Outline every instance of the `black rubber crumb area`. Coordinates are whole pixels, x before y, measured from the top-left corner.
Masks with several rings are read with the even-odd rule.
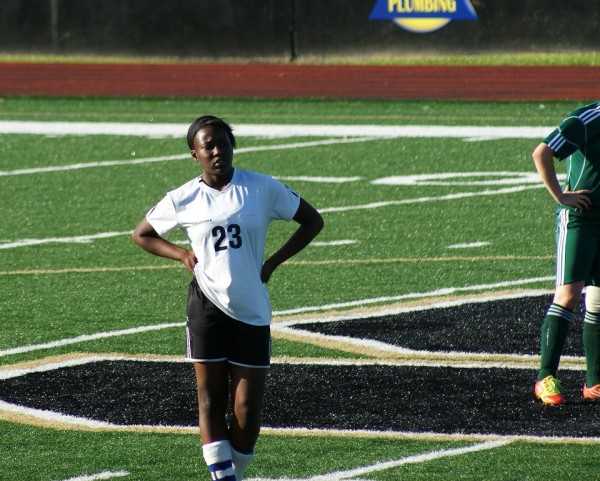
[[[328,335],[374,340],[409,349],[442,352],[453,351],[475,353],[522,354],[534,355],[539,354],[541,328],[547,309],[551,302],[551,296],[538,296],[515,299],[509,299],[477,303],[471,303],[450,307],[444,307],[369,318],[320,323],[297,324],[297,329]],[[583,356],[581,309],[577,309],[576,317],[571,323],[570,331],[564,351],[564,355]]]
[[[533,398],[534,371],[509,369],[470,369],[375,365],[330,366],[275,364],[270,371],[262,424],[267,427],[279,427],[381,430],[411,432],[585,437],[600,437],[600,405],[582,401],[583,372],[562,371],[563,392],[570,402],[566,405],[557,407],[543,406]],[[0,399],[14,404],[123,425],[142,425],[197,426],[197,397],[192,366],[188,364],[163,362],[104,361],[27,375],[0,381]]]

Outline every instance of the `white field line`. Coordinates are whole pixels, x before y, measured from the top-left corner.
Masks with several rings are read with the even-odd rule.
[[[543,126],[532,127],[516,126],[511,127],[503,126],[492,127],[478,126],[447,126],[425,125],[394,126],[384,125],[327,125],[319,124],[307,125],[291,124],[287,125],[275,124],[233,124],[235,136],[245,137],[285,138],[290,137],[328,137],[361,137],[365,136],[383,138],[395,137],[434,138],[492,139],[523,138],[541,139],[549,133],[551,128]],[[82,136],[97,135],[130,136],[157,138],[185,138],[189,124],[160,123],[162,124],[106,122],[51,122],[29,121],[0,121],[0,134],[31,134],[51,136],[78,135]]]
[[[71,164],[59,166],[49,166],[45,167],[20,169],[5,171],[0,171],[0,176],[11,176],[55,172],[84,169],[89,168],[144,164],[151,163],[187,159],[191,159],[190,154],[179,154],[175,155],[135,159],[123,160],[114,160]],[[237,149],[235,155],[253,152],[271,151],[300,148],[347,143],[363,142],[377,139],[370,137],[358,137],[360,138],[340,139],[331,139],[318,141],[304,142],[276,145],[260,146]],[[349,178],[353,181],[357,178]]]
[[[486,190],[479,192],[468,192],[458,193],[440,196],[433,196],[392,201],[385,201],[360,205],[336,207],[317,208],[320,213],[325,213],[346,212],[356,210],[363,210],[430,202],[456,200],[481,196],[504,195],[531,189],[544,188],[543,183],[538,185],[532,185],[522,186],[493,190]],[[113,237],[123,235],[130,235],[131,231],[123,232],[111,232],[71,237],[64,237],[40,239],[25,239],[9,241],[0,241],[0,249],[6,249],[51,243],[86,243],[97,239]]]
[[[38,362],[32,362],[27,365],[12,365],[0,366],[0,381],[24,376],[34,373],[39,373],[107,361],[129,361],[155,363],[162,362],[188,364],[193,362],[181,356],[159,356],[127,354],[75,354],[65,357],[42,359]],[[396,359],[379,359],[297,358],[272,358],[272,364],[295,365],[346,366],[372,366],[449,367],[457,366],[452,360],[437,359],[433,360],[421,360],[416,358]],[[477,369],[490,367],[489,361],[480,362],[472,361],[467,363],[462,362],[458,365],[461,369]],[[525,366],[521,363],[512,363],[500,362],[493,366],[514,369],[536,369],[533,367]],[[579,371],[586,368],[583,366],[566,366],[561,368]],[[537,358],[540,356],[529,356],[515,355],[511,357],[520,359]],[[578,360],[583,361],[584,357],[565,356],[570,360]]]
[[[128,476],[130,473],[126,471],[107,471],[91,475],[83,475],[69,478],[62,481],[95,481],[111,479],[115,478]]]
[[[445,288],[421,293],[412,293],[401,295],[359,300],[355,301],[317,306],[309,306],[298,308],[274,311],[272,316],[279,317],[302,313],[364,306],[381,303],[414,299],[445,296],[462,292],[491,290],[502,288],[520,286],[550,281],[553,277],[536,278],[470,286]],[[145,326],[83,335],[72,338],[57,340],[39,344],[22,346],[8,349],[0,350],[0,357],[32,352],[103,339],[152,331],[184,326],[185,322],[176,322]],[[283,332],[290,329],[290,324],[298,325],[304,322],[311,322],[306,320],[304,321],[291,321],[287,323],[273,323],[271,327],[273,331],[279,330]],[[371,317],[391,313],[390,309],[383,307],[379,313],[373,311],[368,314],[361,314],[361,317]],[[326,319],[336,320],[340,319],[330,317]],[[465,298],[462,303],[469,302]],[[411,308],[415,310],[422,308]]]
[[[469,192],[457,193],[439,196],[433,196],[410,199],[397,200],[393,201],[384,201],[360,205],[346,206],[323,208],[318,209],[320,213],[345,212],[347,211],[373,209],[394,206],[408,205],[413,204],[430,202],[454,200],[484,196],[488,196],[508,194],[534,189],[543,188],[543,183],[538,185],[529,185],[493,190],[487,190],[475,192]]]
[[[483,241],[480,241],[476,242],[465,243],[449,245],[448,244],[447,248],[454,249],[463,249],[474,248],[485,247],[491,245],[491,242]]]
[[[14,365],[0,366],[0,381],[17,378],[35,373],[40,373],[108,361],[129,361],[153,363],[160,362],[188,364],[192,362],[182,356],[162,356],[115,354],[74,354],[70,357],[42,359],[38,362],[32,362],[28,365]],[[491,367],[489,360],[464,362],[457,363],[449,359],[420,360],[416,358],[396,359],[370,359],[294,358],[272,358],[272,365],[314,366],[361,367],[377,366],[440,367],[458,367],[462,369],[478,369]],[[509,369],[522,369],[535,371],[537,367],[525,366],[521,363],[514,363],[493,361],[493,367],[499,367]],[[585,370],[585,366],[568,366],[560,368],[575,371]],[[512,356],[519,359],[533,357],[539,360],[539,356],[522,356],[517,355]],[[583,361],[584,357],[578,358],[567,356],[571,360],[578,360]]]
[[[123,231],[121,232],[108,232],[89,235],[78,236],[37,239],[22,239],[4,243],[0,243],[0,249],[7,249],[26,246],[54,243],[89,243],[95,240],[127,235],[131,235],[132,231]]]
[[[320,177],[298,176],[274,176],[274,178],[283,181],[299,181],[303,182],[324,183],[341,183],[356,182],[362,180],[362,177]]]
[[[58,340],[40,344],[17,347],[0,351],[0,357],[48,349],[97,340],[134,334],[138,334],[147,332],[175,327],[181,327],[186,324],[183,322],[179,323],[169,323],[145,326],[141,326],[136,328],[131,328],[114,331],[102,332],[93,334],[83,335],[72,338]]]
[[[447,300],[439,299],[433,300],[424,304],[405,306],[401,305],[397,306],[382,306],[372,311],[364,312],[342,312],[338,314],[331,314],[327,315],[317,314],[313,317],[303,317],[299,319],[292,319],[275,321],[275,325],[280,326],[299,326],[303,324],[326,323],[346,320],[363,319],[374,317],[391,316],[411,312],[415,312],[461,306],[466,304],[479,303],[485,303],[495,301],[511,299],[519,299],[544,295],[549,295],[555,292],[551,289],[528,289],[523,291],[508,293],[503,293],[497,294],[492,291],[486,295],[469,297],[462,297],[458,299]]]
[[[356,479],[363,476],[371,473],[395,468],[410,464],[424,463],[430,461],[450,457],[459,456],[476,452],[498,448],[510,444],[509,440],[502,440],[498,441],[490,441],[465,447],[433,451],[384,462],[376,463],[368,466],[355,468],[344,471],[340,471],[304,478],[249,478],[248,481],[289,481],[339,481]]]
[[[452,434],[428,433],[404,431],[348,430],[310,428],[270,428],[266,427],[260,430],[263,435],[298,435],[348,437],[360,437],[394,439],[412,439],[457,441],[470,442],[477,440],[489,442],[510,442],[514,441],[560,443],[600,443],[600,438],[562,437],[552,436],[505,435],[473,433],[468,434],[458,433]],[[34,419],[50,424],[61,425],[65,428],[105,431],[109,430],[113,431],[167,433],[188,434],[197,436],[198,426],[132,425],[121,425],[39,409],[30,408],[5,402],[0,400],[0,414],[4,413],[13,416],[23,416],[27,419]]]
[[[533,284],[544,282],[549,282],[554,280],[554,276],[541,277],[499,282],[495,283],[458,287],[443,288],[431,291],[420,293],[411,293],[394,296],[388,296],[338,303],[327,304],[319,306],[307,306],[299,308],[288,309],[274,312],[274,315],[283,316],[310,312],[358,307],[381,303],[386,303],[402,301],[406,300],[432,297],[447,296],[463,292],[476,291],[482,291]]]
[[[535,371],[539,366],[539,355],[513,354],[501,354],[490,352],[433,351],[415,350],[401,347],[374,340],[322,334],[293,327],[279,326],[275,324],[272,328],[272,332],[283,334],[292,334],[287,339],[301,339],[305,342],[315,342],[330,341],[344,349],[359,348],[364,352],[374,355],[389,357],[395,355],[412,356],[414,360],[410,361],[390,361],[390,365],[441,367],[459,367],[463,369],[478,369],[492,367],[510,369]],[[585,371],[584,357],[568,356],[560,357],[565,363],[560,369],[571,371]],[[322,361],[311,359],[310,365],[340,365],[328,360]],[[386,361],[376,361],[377,364],[386,365]],[[436,356],[436,360],[428,360],[431,356]],[[567,360],[574,364],[566,364]],[[353,361],[352,366],[357,364]]]
[[[411,438],[428,440],[479,441],[519,441],[542,442],[600,442],[600,438],[586,438],[547,436],[508,435],[473,433],[464,433],[444,434],[429,432],[424,433],[405,431],[347,430],[314,428],[264,428],[262,433],[273,435],[298,435],[377,438],[400,439]],[[10,403],[0,400],[0,418],[5,414],[33,419],[56,425],[61,425],[67,428],[101,430],[113,430],[139,432],[187,433],[197,435],[197,426],[122,425],[40,409],[31,408]],[[188,363],[189,361],[180,356],[143,357],[132,355],[91,354],[84,356],[77,356],[56,360],[42,360],[37,364],[24,367],[10,366],[0,370],[0,379],[8,379],[35,373],[43,372],[104,361],[168,362]],[[420,362],[360,360],[341,359],[343,360],[324,360],[321,364],[346,366],[373,365],[400,365],[421,366]],[[320,362],[312,359],[290,361],[274,359],[274,364],[315,364]],[[472,367],[489,367],[481,365]],[[438,365],[445,366],[444,362]],[[461,365],[461,368],[470,367]]]
[[[282,125],[260,124],[253,125],[241,124],[235,127],[235,135],[269,138],[285,138],[301,136],[337,137],[333,139],[237,149],[237,154],[271,150],[291,149],[341,143],[360,142],[385,138],[461,138],[469,141],[514,138],[543,138],[550,130],[545,127],[489,127],[467,126],[462,127],[442,126],[399,126],[347,125]],[[51,136],[72,135],[102,135],[139,136],[157,138],[179,137],[184,138],[188,126],[181,124],[102,123],[98,122],[56,122],[0,121],[0,134],[39,134]],[[0,171],[0,176],[31,174],[98,167],[151,163],[189,158],[189,154],[175,155],[149,158],[82,163],[68,165]]]
[[[347,239],[348,240],[326,241],[314,241],[310,243],[311,246],[324,247],[334,246],[349,245],[355,244],[359,241],[355,240]]]

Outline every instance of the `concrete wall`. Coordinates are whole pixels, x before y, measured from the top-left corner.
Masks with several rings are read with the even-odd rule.
[[[369,55],[378,54],[397,55],[435,53],[474,53],[478,52],[600,50],[600,9],[595,1],[586,0],[471,0],[479,19],[475,21],[454,21],[434,33],[412,33],[402,29],[390,21],[373,21],[368,19],[376,0],[61,0],[1,0],[0,5],[0,53],[35,53],[172,56],[217,59],[228,57],[278,57],[286,59],[308,56]]]

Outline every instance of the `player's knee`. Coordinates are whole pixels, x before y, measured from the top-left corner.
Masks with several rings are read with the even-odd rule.
[[[585,303],[586,311],[596,313],[600,313],[600,287],[594,286],[588,286],[586,290]]]
[[[556,289],[553,302],[558,305],[571,310],[575,310],[580,300],[583,287],[583,283],[573,283],[575,284],[570,284],[559,286]]]

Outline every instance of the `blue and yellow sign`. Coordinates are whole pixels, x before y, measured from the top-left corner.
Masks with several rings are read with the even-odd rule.
[[[371,20],[391,20],[400,27],[406,30],[417,33],[428,33],[438,30],[454,20],[477,20],[477,15],[469,0],[377,0],[369,18]]]

